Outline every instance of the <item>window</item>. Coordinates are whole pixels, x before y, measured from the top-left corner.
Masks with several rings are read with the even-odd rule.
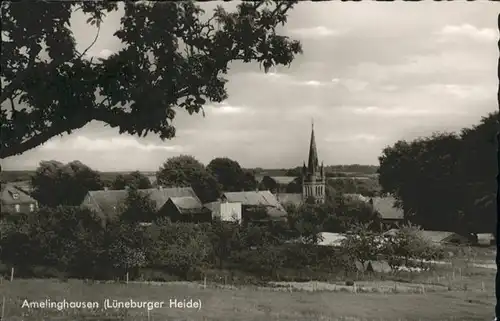
[[[33,212],[35,209],[35,204],[30,204],[30,212]]]
[[[20,211],[20,206],[21,205],[17,204],[15,206],[15,211],[19,213]]]

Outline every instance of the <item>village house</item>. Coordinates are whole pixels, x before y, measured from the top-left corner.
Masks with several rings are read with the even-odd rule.
[[[6,183],[1,185],[0,197],[1,205],[1,212],[7,214],[23,213],[26,214],[33,212],[38,209],[38,202],[26,191],[22,187],[18,187],[15,183]]]
[[[174,221],[192,221],[199,222],[210,221],[211,215],[209,210],[204,207],[192,188],[188,187],[177,187],[169,188],[157,187],[159,188],[143,189],[137,191],[144,195],[148,195],[155,205],[157,211],[158,217],[167,217]],[[111,190],[89,191],[83,201],[82,206],[96,211],[103,219],[106,222],[115,218],[119,215],[120,207],[127,198],[128,192],[125,188],[125,190]]]
[[[241,203],[242,221],[245,222],[263,222],[271,220],[276,221],[286,221],[287,213],[283,207],[273,194],[269,191],[247,191],[243,192],[224,192],[221,198],[221,202],[237,203]],[[256,213],[261,209],[265,210],[265,213]],[[261,217],[255,217],[260,214],[266,214]]]
[[[241,203],[238,202],[216,201],[204,204],[204,207],[210,210],[212,214],[212,219],[216,218],[222,221],[227,222],[231,222],[242,223],[242,208]]]
[[[404,222],[404,211],[396,206],[396,202],[395,198],[389,195],[378,197],[370,197],[364,196],[360,194],[344,194],[345,199],[353,200],[366,203],[370,205],[375,213],[377,214],[382,223],[391,228],[395,228]]]

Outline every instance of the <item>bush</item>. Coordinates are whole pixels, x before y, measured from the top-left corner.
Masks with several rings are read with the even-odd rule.
[[[209,239],[202,226],[198,226],[194,224],[186,223],[161,224],[156,223],[147,229],[148,239],[145,246],[146,250],[146,258],[152,267],[160,267],[173,274],[186,278],[189,274],[194,272],[202,266],[207,260],[211,253],[211,249]]]
[[[424,269],[429,268],[430,261],[442,258],[444,254],[443,250],[440,247],[433,244],[428,240],[424,239],[421,233],[421,229],[417,226],[409,224],[402,227],[393,234],[385,237],[385,241],[381,252],[387,260],[392,269],[395,271],[399,270],[402,266],[424,268]]]

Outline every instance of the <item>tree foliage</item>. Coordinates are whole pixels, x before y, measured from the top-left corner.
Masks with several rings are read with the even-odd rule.
[[[145,189],[152,188],[152,185],[149,179],[145,175],[138,171],[135,171],[128,174],[121,174],[117,175],[110,187],[115,190],[122,190],[127,187],[134,187],[138,189]]]
[[[106,59],[90,59],[89,54],[95,41],[83,51],[78,51],[69,20],[75,12],[86,15],[90,31],[93,25],[97,40],[102,19],[109,13],[117,10],[122,6],[115,2],[25,2],[6,1],[1,3],[2,37],[0,72],[2,83],[0,125],[1,140],[0,159],[16,155],[38,146],[53,137],[82,127],[94,120],[101,121],[126,133],[144,136],[151,132],[163,139],[174,138],[175,132],[172,122],[176,114],[174,107],[185,109],[191,114],[199,112],[207,102],[220,102],[227,98],[225,75],[231,62],[258,62],[266,71],[274,65],[289,65],[302,50],[300,43],[278,34],[276,28],[287,22],[287,14],[297,1],[261,1],[240,3],[235,12],[228,12],[221,5],[211,14],[207,14],[192,1],[176,2],[125,2],[119,28],[113,35],[121,41],[122,47]]]
[[[88,191],[102,189],[103,185],[98,172],[78,161],[74,161],[66,164],[56,161],[42,161],[32,177],[33,195],[35,199],[37,199],[40,204],[53,207],[60,205],[76,206],[81,204]]]
[[[225,192],[236,192],[250,190],[255,190],[257,184],[254,176],[251,172],[243,170],[237,161],[225,157],[223,158],[215,158],[207,165],[207,169],[213,174],[221,186],[222,190]]]
[[[131,223],[146,222],[152,222],[156,217],[157,208],[155,203],[150,199],[150,195],[146,193],[142,193],[134,186],[128,188],[127,196],[124,202],[119,210],[120,214],[120,220]]]
[[[425,229],[446,230],[467,233],[493,232],[495,219],[494,213],[496,162],[495,154],[496,146],[495,136],[498,129],[496,121],[497,113],[484,117],[480,124],[471,128],[463,129],[460,134],[441,133],[409,142],[400,141],[384,150],[380,160],[379,178],[383,191],[394,195],[408,218]]]
[[[192,187],[195,192],[202,201],[203,202],[209,202],[214,201],[220,196],[221,188],[215,177],[205,168],[205,166],[193,157],[186,155],[182,155],[170,158],[160,167],[157,173],[157,181],[159,185],[177,187]]]

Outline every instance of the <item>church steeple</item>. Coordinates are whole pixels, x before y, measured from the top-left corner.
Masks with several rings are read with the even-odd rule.
[[[309,153],[308,164],[308,168],[309,172],[314,173],[317,169],[319,164],[318,163],[318,155],[315,141],[314,126],[314,122],[312,122],[312,126],[310,144]]]
[[[304,201],[310,197],[312,197],[317,201],[315,202],[324,203],[325,199],[326,179],[325,179],[323,163],[319,167],[319,162],[317,149],[315,139],[314,127],[314,123],[312,123],[309,151],[307,168],[303,164],[303,170],[302,183],[303,191],[302,196]]]

